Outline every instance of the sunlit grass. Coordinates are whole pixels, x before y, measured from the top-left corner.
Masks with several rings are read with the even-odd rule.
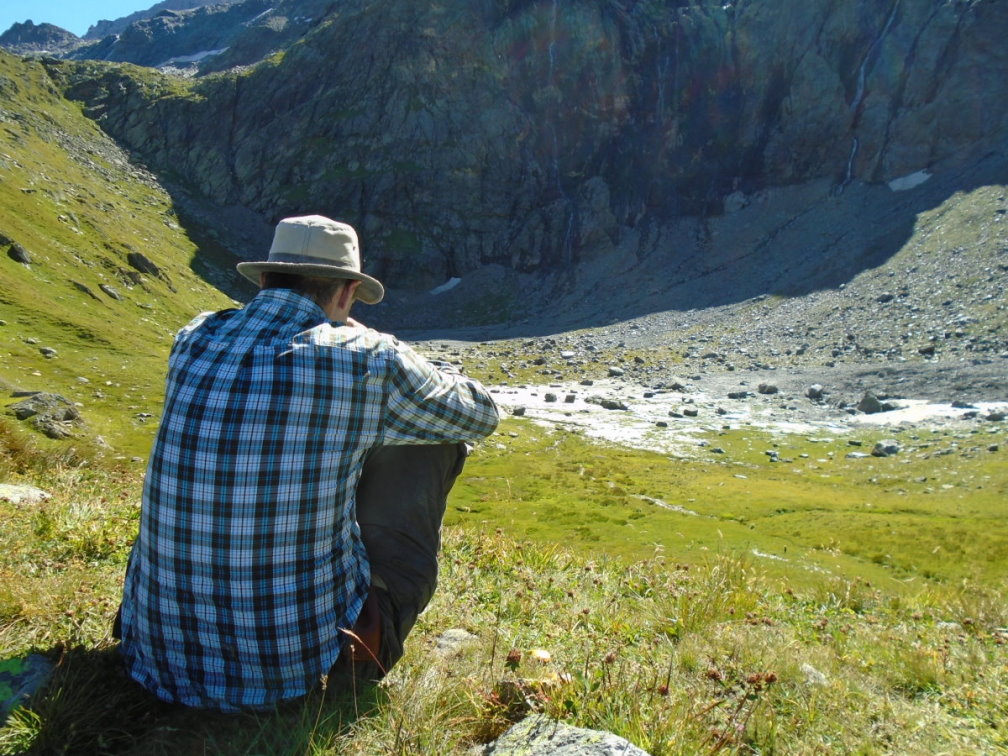
[[[715,554],[748,554],[770,573],[801,583],[818,581],[820,575],[859,576],[898,591],[924,581],[947,582],[966,580],[979,584],[1001,581],[1008,567],[1008,535],[1004,519],[1008,488],[1008,463],[1003,454],[987,450],[1000,435],[1000,429],[967,435],[968,444],[952,436],[929,437],[922,452],[908,439],[905,452],[890,458],[848,459],[849,440],[769,436],[759,431],[736,430],[712,435],[725,454],[688,460],[590,442],[579,435],[510,418],[469,467],[467,477],[459,483],[446,521],[480,528],[495,527],[544,542],[575,544],[589,551],[640,558],[659,548],[669,559],[694,560]],[[770,461],[765,449],[779,450],[781,461]],[[870,449],[875,440],[866,435],[864,446]]]
[[[224,717],[159,705],[123,678],[109,634],[129,545],[136,528],[140,479],[137,471],[66,464],[45,470],[29,448],[19,452],[30,479],[53,494],[45,503],[17,505],[0,502],[0,646],[3,658],[38,650],[60,662],[50,687],[0,729],[0,751],[142,752],[149,753],[460,753],[499,734],[520,718],[537,711],[582,726],[612,730],[657,755],[705,752],[993,752],[1005,745],[1008,656],[1003,570],[996,563],[986,581],[884,579],[890,568],[843,554],[829,556],[831,569],[784,569],[752,553],[768,551],[781,541],[761,542],[761,507],[748,514],[742,498],[727,515],[674,515],[704,524],[688,532],[695,544],[676,551],[681,529],[666,544],[650,537],[630,548],[632,511],[618,515],[639,489],[655,495],[665,460],[510,424],[477,450],[449,502],[453,524],[446,527],[439,592],[409,639],[406,656],[384,685],[373,691],[327,690],[268,714]],[[490,517],[492,507],[542,506],[552,498],[580,508],[582,522],[592,506],[607,511],[598,540],[584,538],[568,524],[532,532],[515,513]],[[480,521],[465,511],[508,464],[496,441],[511,448],[510,489],[500,482],[501,502],[484,501]],[[682,485],[720,488],[721,465],[688,465],[691,471],[675,479]],[[437,638],[451,627],[471,632],[473,639],[450,654],[437,651]],[[559,451],[572,457],[569,469],[532,483]],[[750,468],[746,481],[774,486],[779,467]],[[625,547],[609,550],[603,525],[620,530]],[[652,530],[668,522],[644,513]],[[602,475],[598,486],[573,481]]]

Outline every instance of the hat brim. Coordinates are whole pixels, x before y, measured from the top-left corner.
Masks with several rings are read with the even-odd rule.
[[[321,278],[360,280],[361,284],[357,291],[356,298],[366,304],[377,304],[384,298],[384,287],[377,279],[360,272],[347,270],[330,265],[319,265],[300,263],[268,262],[243,262],[236,264],[237,271],[258,286],[260,273],[267,272],[275,272]]]

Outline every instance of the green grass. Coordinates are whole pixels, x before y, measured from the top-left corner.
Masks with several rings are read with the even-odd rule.
[[[966,443],[941,434],[907,443],[901,454],[886,458],[848,459],[849,441],[770,436],[746,429],[711,434],[710,442],[726,453],[689,461],[647,452],[601,446],[576,435],[509,419],[459,486],[446,522],[482,528],[495,527],[526,537],[639,559],[659,547],[669,559],[695,559],[704,554],[756,552],[768,573],[803,583],[816,580],[821,573],[864,578],[898,591],[921,583],[1002,582],[1008,571],[1008,526],[1004,523],[1008,496],[1008,463],[1003,452],[987,452],[1004,430],[969,435]],[[776,450],[782,462],[771,462],[766,450]],[[871,448],[874,439],[865,435],[862,448]]]
[[[137,521],[140,475],[130,467],[108,468],[81,456],[53,462],[14,424],[0,425],[0,478],[39,485],[54,495],[39,505],[0,504],[0,659],[39,650],[59,662],[50,686],[0,729],[0,752],[181,753],[464,753],[534,710],[582,726],[612,730],[655,754],[730,753],[993,753],[1008,746],[1008,642],[1004,554],[984,560],[984,533],[995,546],[1006,541],[995,498],[984,522],[984,506],[970,500],[971,517],[957,518],[954,488],[919,496],[933,506],[892,510],[885,545],[897,568],[856,550],[856,520],[846,536],[839,524],[856,515],[857,490],[873,489],[858,477],[888,474],[881,459],[874,470],[835,469],[821,483],[787,471],[786,463],[700,463],[593,444],[574,436],[511,422],[478,449],[450,497],[439,593],[409,639],[406,656],[384,685],[364,692],[330,688],[269,714],[225,717],[160,705],[123,678],[108,633]],[[929,523],[943,544],[957,543],[982,564],[968,574],[923,575],[915,541]],[[434,650],[437,637],[449,628],[464,628],[477,638],[456,656],[442,657]],[[991,488],[1005,485],[1004,469],[981,455],[958,460],[958,469],[991,476]],[[774,502],[786,499],[791,531],[776,533]],[[637,495],[691,507],[696,517],[656,508]],[[787,545],[791,564],[759,557]],[[891,490],[877,506],[895,508],[904,495]],[[839,442],[795,442],[839,453]],[[919,461],[955,464],[954,454]],[[536,661],[535,649],[549,651],[549,662]],[[942,570],[935,556],[925,569]]]

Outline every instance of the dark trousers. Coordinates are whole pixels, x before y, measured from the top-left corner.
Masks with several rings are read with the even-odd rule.
[[[404,640],[433,596],[437,581],[441,526],[448,494],[464,465],[467,453],[465,443],[449,444],[386,446],[376,449],[366,460],[357,490],[357,519],[370,564],[372,579],[372,608],[377,604],[377,618],[381,626],[381,640],[377,661],[355,661],[348,652],[342,655],[333,672],[351,675],[357,679],[381,679],[402,656]]]

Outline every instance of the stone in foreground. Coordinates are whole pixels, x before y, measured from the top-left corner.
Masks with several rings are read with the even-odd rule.
[[[622,738],[607,732],[574,727],[542,715],[533,715],[516,724],[496,741],[487,745],[479,752],[485,756],[534,756],[538,754],[556,756],[649,756],[648,753]]]

